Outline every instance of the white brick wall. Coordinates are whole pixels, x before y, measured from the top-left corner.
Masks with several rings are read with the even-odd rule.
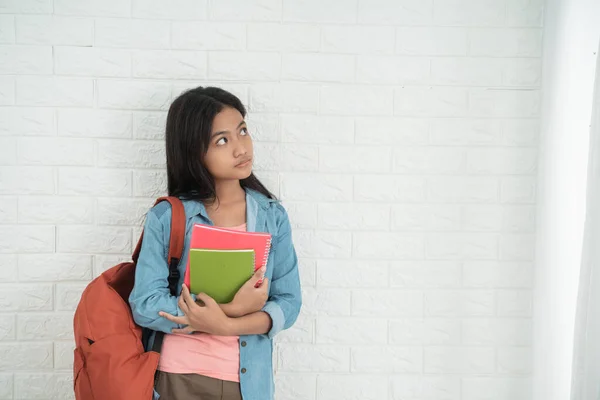
[[[278,399],[526,400],[530,398],[531,352],[531,295],[538,135],[542,0],[217,0],[0,0],[0,399],[71,399],[72,315],[82,290],[91,278],[130,255],[146,210],[166,186],[163,134],[166,111],[176,94],[195,85],[218,85],[236,93],[248,107],[258,155],[257,173],[284,201],[292,217],[306,304],[295,328],[281,335],[275,354]]]

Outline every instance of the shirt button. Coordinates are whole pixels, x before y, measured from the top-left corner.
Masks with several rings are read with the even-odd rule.
[[[242,341],[241,344],[242,347],[246,347],[247,344],[246,341]]]
[[[241,370],[241,374],[242,372],[243,374],[246,373],[247,369],[246,371],[246,368],[242,368]]]

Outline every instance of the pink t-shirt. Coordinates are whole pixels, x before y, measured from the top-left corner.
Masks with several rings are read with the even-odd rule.
[[[170,373],[193,373],[213,378],[230,381],[239,382],[239,367],[240,363],[239,346],[239,336],[218,336],[200,332],[191,334],[171,334],[165,335],[160,355],[158,370]],[[230,228],[242,231],[246,231],[246,223],[238,227]]]

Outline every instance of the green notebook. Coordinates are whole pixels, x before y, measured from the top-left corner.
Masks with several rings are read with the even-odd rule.
[[[203,292],[213,298],[217,303],[222,304],[231,302],[239,289],[247,280],[251,278],[254,272],[255,257],[254,250],[225,250],[203,249],[190,249],[190,289],[191,293],[196,294]]]

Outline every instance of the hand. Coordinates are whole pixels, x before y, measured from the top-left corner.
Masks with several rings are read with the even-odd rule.
[[[203,332],[211,334],[225,336],[229,335],[229,330],[230,326],[228,317],[221,309],[214,299],[204,293],[197,294],[196,298],[204,303],[204,306],[198,305],[191,296],[188,288],[183,284],[182,291],[178,301],[179,306],[185,315],[178,317],[165,312],[159,312],[159,315],[175,323],[188,326],[182,329],[173,329],[172,333],[184,333]]]
[[[263,308],[268,298],[268,278],[264,278],[265,266],[256,271],[252,277],[239,289],[231,303],[228,304],[228,315],[232,317],[239,317],[259,311]]]

